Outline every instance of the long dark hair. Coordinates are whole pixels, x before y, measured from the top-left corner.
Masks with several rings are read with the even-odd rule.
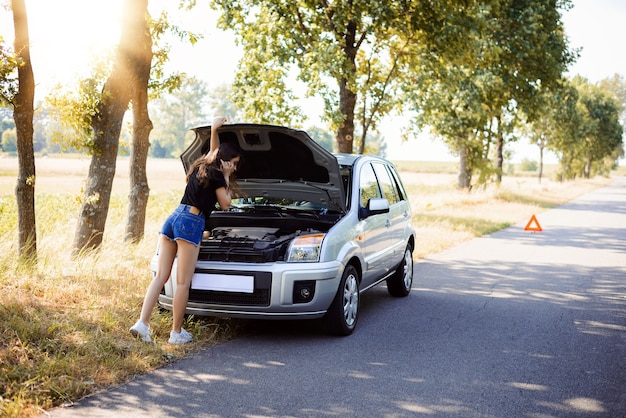
[[[188,183],[190,177],[194,172],[197,167],[198,169],[196,176],[201,186],[205,187],[214,179],[216,174],[215,172],[221,170],[221,160],[226,161],[230,161],[239,156],[241,164],[242,153],[235,145],[228,143],[221,143],[214,160],[209,163],[204,155],[193,162],[188,171],[186,179]],[[233,175],[229,180],[229,184],[231,188],[236,187],[234,172]]]

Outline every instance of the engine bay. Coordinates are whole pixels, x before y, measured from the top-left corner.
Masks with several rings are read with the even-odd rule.
[[[209,232],[209,236],[202,241],[198,259],[207,261],[244,262],[258,263],[279,261],[283,260],[290,242],[295,238],[302,235],[321,233],[327,232],[340,217],[336,215],[323,217],[306,215],[272,216],[241,212],[213,212],[207,221],[205,228]]]

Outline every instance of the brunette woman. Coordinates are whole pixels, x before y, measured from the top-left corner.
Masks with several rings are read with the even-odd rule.
[[[219,145],[217,131],[226,121],[226,117],[218,117],[212,122],[209,152],[194,162],[188,171],[186,188],[180,204],[166,220],[160,232],[159,241],[158,269],[146,292],[139,320],[130,328],[130,332],[146,342],[151,342],[149,323],[151,314],[157,302],[162,288],[170,276],[174,261],[177,257],[176,288],[173,300],[173,324],[168,343],[180,344],[192,341],[192,335],[181,327],[188,299],[191,280],[194,273],[205,224],[205,218],[209,216],[217,203],[222,210],[229,209],[231,202],[230,184],[231,177],[236,170],[242,154],[235,146],[226,143]]]

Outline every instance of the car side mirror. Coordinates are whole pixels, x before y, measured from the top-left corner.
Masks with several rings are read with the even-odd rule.
[[[384,198],[372,198],[368,200],[367,208],[360,208],[359,215],[359,219],[364,219],[370,216],[384,213],[388,213],[390,208],[388,200]]]

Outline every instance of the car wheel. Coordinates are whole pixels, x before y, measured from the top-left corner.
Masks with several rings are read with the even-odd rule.
[[[404,297],[409,295],[412,286],[413,276],[413,265],[412,250],[410,245],[408,245],[405,250],[403,259],[394,274],[387,279],[387,288],[390,295],[397,297]]]
[[[350,335],[354,330],[356,326],[358,318],[359,300],[359,276],[355,267],[349,264],[343,273],[337,293],[325,317],[326,324],[328,329],[332,334],[344,336]]]

